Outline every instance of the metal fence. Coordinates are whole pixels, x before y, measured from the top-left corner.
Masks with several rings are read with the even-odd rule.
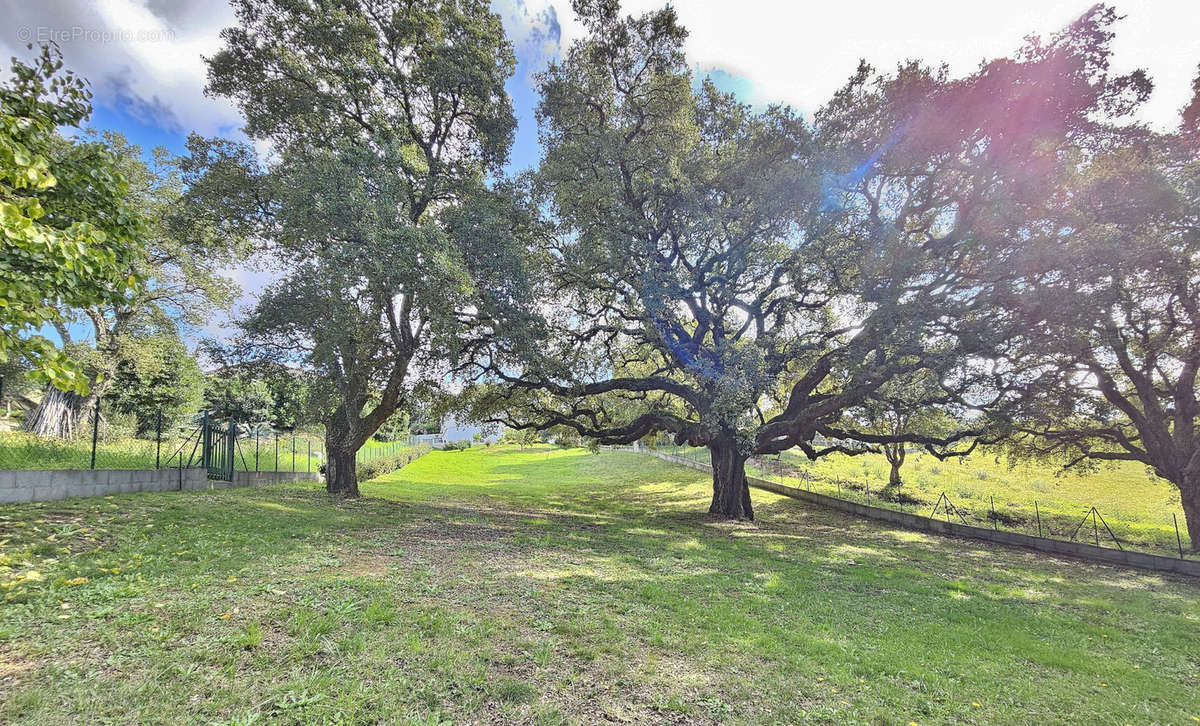
[[[216,477],[236,471],[259,472],[321,472],[326,456],[323,432],[319,426],[299,430],[278,428],[265,423],[235,421],[212,412],[199,411],[181,415],[160,409],[139,414],[119,410],[103,398],[98,406],[92,406],[78,415],[69,437],[43,436],[19,430],[13,421],[11,430],[0,430],[0,470],[42,470],[206,468]],[[385,457],[395,457],[415,444],[411,441],[383,442],[371,439],[357,453],[356,460],[361,464]]]
[[[903,485],[897,489],[888,489],[879,481],[872,482],[868,476],[858,480],[820,477],[777,456],[752,458],[746,463],[747,474],[795,488],[831,496],[847,501],[985,527],[1046,538],[1089,542],[1097,546],[1159,554],[1169,554],[1188,559],[1196,557],[1185,549],[1181,522],[1176,514],[1168,521],[1151,523],[1113,520],[1093,504],[1079,503],[1077,514],[1048,513],[1036,498],[1019,510],[997,504],[994,496],[989,495],[986,501],[975,500],[969,504],[953,500],[945,490],[934,500],[926,500],[905,491]],[[653,449],[707,466],[712,464],[707,448],[660,444]]]
[[[238,422],[207,412],[197,412],[181,415],[161,409],[138,412],[120,410],[102,399],[99,405],[94,405],[77,415],[69,437],[45,436],[19,430],[0,431],[0,470],[156,469],[161,468],[211,468],[214,472],[233,471],[317,472],[324,459],[323,437],[317,432],[277,429],[268,424]]]

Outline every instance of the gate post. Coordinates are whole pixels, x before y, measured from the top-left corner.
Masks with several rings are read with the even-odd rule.
[[[237,427],[232,415],[228,419],[228,431],[226,445],[227,458],[225,463],[228,474],[228,479],[232,485],[234,480],[235,462]]]
[[[205,411],[203,415],[201,435],[201,467],[207,471],[211,463],[211,433],[209,421],[209,412]]]

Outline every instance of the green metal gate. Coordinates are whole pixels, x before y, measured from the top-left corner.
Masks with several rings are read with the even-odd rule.
[[[201,464],[206,470],[208,479],[232,481],[235,461],[235,450],[237,438],[237,425],[231,417],[224,421],[211,419],[205,414],[201,434]]]

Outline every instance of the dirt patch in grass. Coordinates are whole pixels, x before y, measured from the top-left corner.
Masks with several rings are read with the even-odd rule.
[[[5,690],[15,685],[19,682],[29,679],[39,667],[37,663],[12,651],[10,648],[0,647],[0,690]]]

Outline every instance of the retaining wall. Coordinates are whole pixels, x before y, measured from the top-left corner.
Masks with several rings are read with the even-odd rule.
[[[1200,561],[1182,559],[1131,551],[1099,547],[1085,543],[1053,539],[951,522],[881,507],[876,507],[780,484],[756,477],[746,476],[750,486],[821,506],[923,532],[963,537],[1028,548],[1049,553],[1161,572],[1170,572],[1200,577]],[[706,472],[711,472],[711,465],[656,451],[648,451],[659,458]]]
[[[124,493],[215,489],[237,487],[260,486],[289,481],[321,481],[321,476],[315,473],[299,472],[234,472],[233,481],[209,480],[204,469],[161,469],[153,470],[0,470],[0,503],[7,503],[56,500],[74,497],[104,496]]]

